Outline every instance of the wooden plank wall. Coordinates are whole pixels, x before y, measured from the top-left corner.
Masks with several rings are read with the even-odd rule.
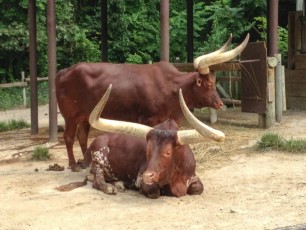
[[[286,93],[287,107],[289,109],[293,109],[306,110],[306,70],[290,70],[286,69],[285,74]]]

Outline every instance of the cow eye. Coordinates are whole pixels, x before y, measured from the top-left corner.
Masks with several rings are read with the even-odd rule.
[[[169,157],[171,156],[171,152],[169,151],[165,151],[164,154],[164,156]]]

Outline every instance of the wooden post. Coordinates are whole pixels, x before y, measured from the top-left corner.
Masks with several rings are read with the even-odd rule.
[[[23,87],[23,91],[22,89],[23,93],[23,105],[26,109],[26,87]],[[23,70],[21,73],[21,81],[24,82],[25,82],[25,73]]]
[[[273,126],[274,126],[275,122],[275,66],[277,65],[277,61],[276,58],[272,57],[267,57],[268,63],[268,77],[267,81],[268,85],[267,108],[266,113],[260,114],[259,114],[258,118],[258,122],[259,128],[269,128]]]
[[[282,103],[283,96],[282,94],[283,89],[282,84],[282,73],[281,58],[281,54],[275,54],[275,58],[277,59],[277,65],[275,69],[275,116],[276,122],[281,122],[282,120],[283,101]]]
[[[283,64],[282,67],[282,76],[281,74],[282,80],[281,78],[282,82],[282,98],[283,96],[282,105],[282,110],[285,111],[287,110],[286,97],[286,93],[285,78],[285,68]]]
[[[217,111],[215,109],[211,108],[209,108],[210,120],[211,123],[215,123],[217,120]]]

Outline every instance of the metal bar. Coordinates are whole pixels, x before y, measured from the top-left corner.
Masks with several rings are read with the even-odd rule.
[[[272,57],[276,54],[278,53],[278,33],[277,35],[278,27],[278,8],[279,0],[269,0],[268,3],[268,47],[268,56]]]
[[[193,0],[186,0],[187,12],[187,62],[192,63],[193,61],[193,41]]]
[[[31,134],[37,134],[38,132],[38,107],[37,86],[37,51],[36,46],[37,48],[37,44],[36,17],[36,0],[29,0],[28,14],[29,22],[29,64],[31,80],[30,81],[30,88],[31,120]]]
[[[107,0],[101,0],[101,56],[102,62],[107,62],[108,60],[108,37],[107,20]]]
[[[160,19],[161,37],[160,56],[160,60],[167,61],[169,61],[169,0],[161,0],[160,3]]]
[[[55,89],[56,65],[56,29],[55,6],[55,0],[48,0],[47,3],[47,20],[48,42],[48,65],[49,87],[49,141],[51,142],[55,142],[58,140],[57,125],[57,102],[55,93]]]

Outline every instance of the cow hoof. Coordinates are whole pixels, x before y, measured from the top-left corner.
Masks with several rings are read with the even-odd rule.
[[[115,182],[114,184],[116,188],[117,188],[119,192],[124,192],[125,191],[125,187],[122,181],[117,181],[119,182]]]
[[[111,195],[116,195],[117,193],[117,188],[111,184],[106,184],[103,190],[104,192],[105,193]]]
[[[86,177],[88,181],[93,182],[94,180],[94,175],[92,174],[87,175]]]
[[[82,168],[77,165],[73,165],[72,167],[71,165],[71,171],[74,172],[81,172],[82,170]]]

